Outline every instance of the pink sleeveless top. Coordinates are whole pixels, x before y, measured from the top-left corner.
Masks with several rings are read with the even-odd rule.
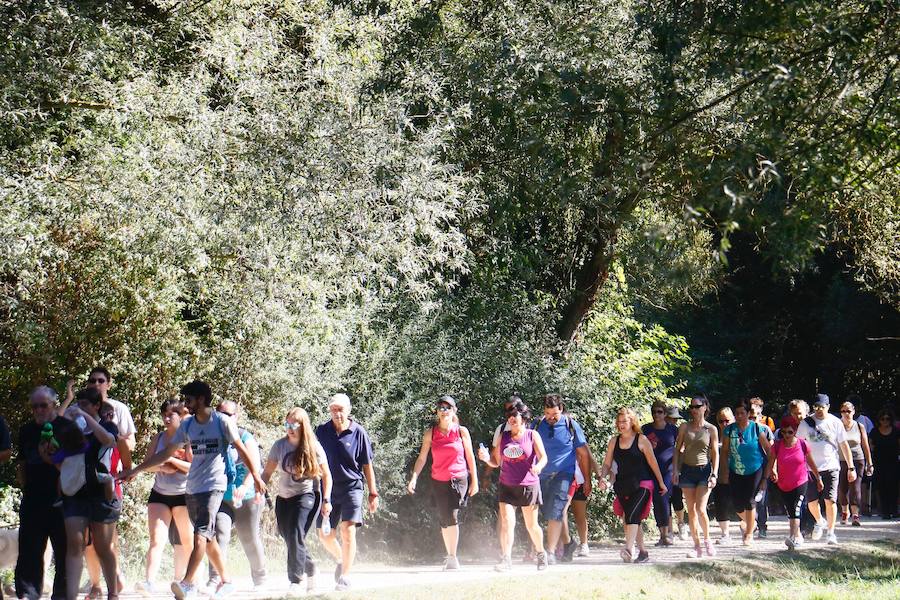
[[[432,441],[431,445],[432,463],[431,475],[434,480],[441,481],[448,481],[452,479],[466,477],[468,473],[463,444],[458,424],[453,424],[445,434],[436,426],[432,428]]]

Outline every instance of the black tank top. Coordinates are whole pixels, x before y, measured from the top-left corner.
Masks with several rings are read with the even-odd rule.
[[[645,457],[638,447],[638,442],[639,436],[635,436],[630,448],[624,450],[620,446],[620,440],[621,436],[617,436],[616,443],[614,449],[614,459],[618,466],[617,476],[635,478],[639,481],[652,479]]]

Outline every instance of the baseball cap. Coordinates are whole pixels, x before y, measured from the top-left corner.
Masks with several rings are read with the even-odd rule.
[[[448,395],[444,395],[437,400],[436,404],[439,405],[443,403],[449,405],[453,408],[457,408],[457,405],[455,399]]]
[[[666,413],[666,417],[677,419],[683,419],[682,415],[677,407],[670,407]]]
[[[819,393],[816,397],[813,403],[813,406],[830,406],[830,400],[828,395]]]

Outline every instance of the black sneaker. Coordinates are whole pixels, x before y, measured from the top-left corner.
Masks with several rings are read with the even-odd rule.
[[[641,550],[638,554],[634,561],[636,563],[640,563],[647,562],[649,559],[649,553],[645,550]]]
[[[537,570],[542,571],[540,570],[545,570],[548,566],[548,557],[546,552],[539,552],[536,558]]]

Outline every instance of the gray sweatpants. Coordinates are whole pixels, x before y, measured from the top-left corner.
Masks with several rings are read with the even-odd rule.
[[[260,535],[260,520],[264,503],[256,504],[251,500],[243,503],[237,510],[230,501],[223,502],[221,507],[216,516],[216,538],[224,561],[226,557],[231,537],[232,527],[236,529],[239,540],[250,563],[252,579],[255,585],[261,585],[266,579],[265,557]],[[217,583],[221,578],[210,563],[209,568],[209,580]]]

